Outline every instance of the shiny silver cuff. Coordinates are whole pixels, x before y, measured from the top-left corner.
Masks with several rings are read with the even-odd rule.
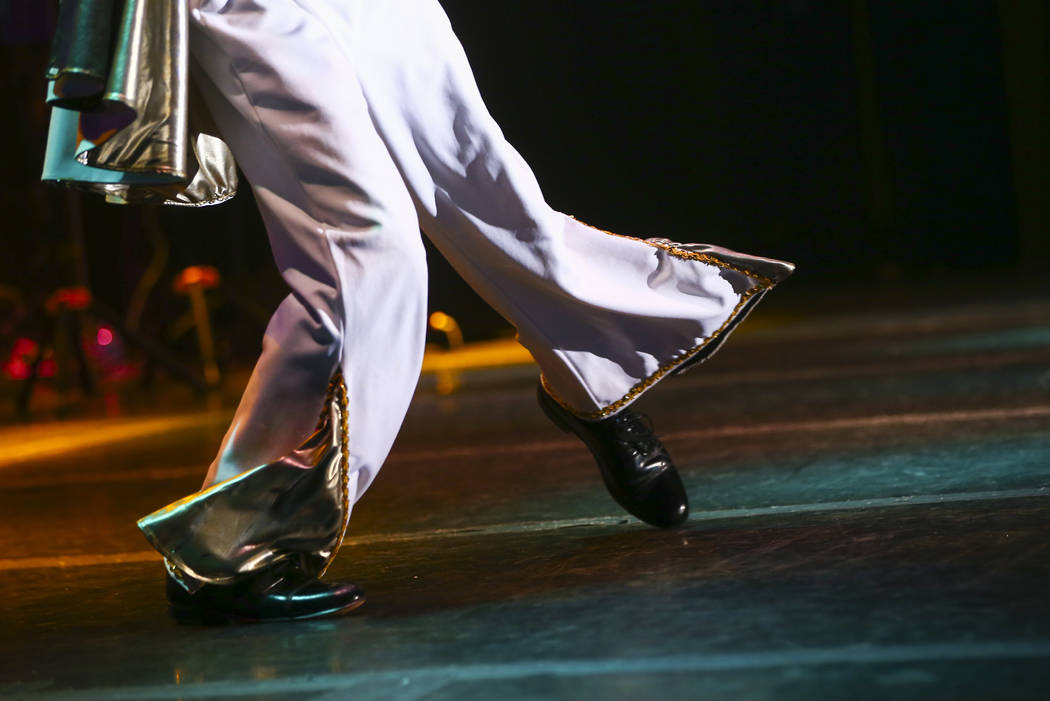
[[[306,573],[320,577],[332,561],[347,531],[349,512],[346,389],[341,376],[334,377],[327,401],[316,431],[295,451],[273,462],[258,467],[175,502],[139,520],[137,525],[152,545],[164,556],[169,571],[191,594],[205,584],[229,584],[287,558],[298,558]]]

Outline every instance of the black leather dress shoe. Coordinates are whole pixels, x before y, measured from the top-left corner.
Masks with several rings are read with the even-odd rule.
[[[668,453],[649,425],[637,414],[626,408],[613,416],[597,421],[585,421],[573,415],[559,404],[540,386],[538,390],[538,400],[542,411],[562,430],[576,434],[591,451],[597,462],[606,487],[616,502],[627,511],[641,520],[654,526],[668,528],[680,525],[688,517],[688,503],[685,489]]]
[[[207,584],[191,595],[168,573],[166,591],[171,615],[179,622],[212,624],[234,622],[290,621],[339,615],[349,612],[365,602],[362,590],[353,582],[325,582],[305,574],[296,563],[282,562],[272,567],[229,586]]]

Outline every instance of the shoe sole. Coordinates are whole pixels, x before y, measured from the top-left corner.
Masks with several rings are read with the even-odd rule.
[[[261,618],[212,609],[201,609],[194,607],[169,604],[169,614],[180,624],[203,625],[217,625],[300,621],[345,615],[358,608],[366,602],[366,598],[362,596],[345,606],[298,616]]]

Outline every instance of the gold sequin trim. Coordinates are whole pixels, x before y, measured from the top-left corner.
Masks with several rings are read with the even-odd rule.
[[[339,537],[327,558],[318,576],[322,576],[334,560],[343,543],[349,524],[351,506],[349,502],[349,441],[347,388],[341,371],[337,371],[330,384],[327,393],[324,412],[329,412],[333,401],[338,402],[340,420],[339,433],[339,444],[341,456],[340,475],[340,485],[343,514],[343,521]],[[325,417],[323,412],[318,426],[322,425]]]
[[[755,287],[744,293],[733,311],[720,328],[696,346],[676,356],[634,386],[620,399],[596,411],[585,412],[575,408],[557,394],[549,384],[545,376],[541,375],[540,380],[545,391],[564,408],[581,419],[590,420],[597,420],[607,417],[627,405],[677,367],[701,351],[710,343],[718,338],[739,313],[746,302],[765,287]]]
[[[733,271],[746,276],[756,281],[760,287],[769,288],[774,286],[775,282],[769,278],[748,269],[728,263],[710,254],[703,253],[681,249],[670,243],[657,242],[607,231],[581,221],[570,215],[573,220],[591,229],[610,236],[638,242],[663,250],[676,257],[705,263]]]
[[[182,587],[188,591],[192,591],[190,585],[185,581],[182,570],[174,563],[169,558],[165,557],[164,560],[167,571]]]
[[[668,244],[649,241],[643,241],[648,244],[666,251],[675,257],[702,262],[733,271],[746,276],[759,283],[758,289],[770,288],[775,285],[774,281],[750,270],[723,261],[713,255],[680,249]]]
[[[669,373],[704,349],[709,344],[720,336],[738,315],[751,297],[761,291],[772,288],[775,284],[772,280],[747,269],[724,262],[712,255],[680,249],[668,243],[659,243],[607,231],[582,222],[578,222],[587,227],[608,235],[640,242],[666,251],[675,257],[702,262],[739,273],[748,277],[755,281],[757,285],[744,292],[732,312],[718,329],[700,343],[663,364],[658,369],[635,385],[621,398],[598,410],[587,412],[575,408],[556,393],[541,373],[540,381],[544,389],[558,404],[577,417],[587,420],[599,420],[615,413],[633,401]]]

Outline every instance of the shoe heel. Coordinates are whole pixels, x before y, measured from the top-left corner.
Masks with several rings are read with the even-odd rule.
[[[552,423],[564,432],[569,433],[575,433],[572,428],[566,421],[560,412],[561,408],[556,406],[554,401],[541,386],[537,386],[537,399],[542,411]]]

